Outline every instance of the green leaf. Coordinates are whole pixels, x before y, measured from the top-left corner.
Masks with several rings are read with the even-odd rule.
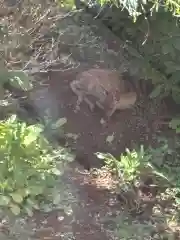
[[[3,68],[4,69],[0,69],[0,84],[1,86],[5,83],[9,81],[10,73],[7,71],[9,70],[7,70]]]
[[[61,200],[60,195],[59,193],[54,193],[53,198],[53,203],[54,205],[58,205],[59,204]]]
[[[103,159],[103,161],[106,157],[105,154],[98,152],[95,154],[99,159]]]
[[[169,84],[170,82],[170,86],[171,88],[171,83],[173,83],[175,88],[176,88],[176,89],[180,87],[178,85],[180,81],[180,71],[176,71],[172,73],[170,78],[168,80]]]
[[[61,118],[59,119],[53,124],[51,126],[52,129],[56,129],[61,127],[65,124],[67,123],[67,119],[65,118]]]
[[[19,195],[21,194],[15,193],[14,193],[10,194],[10,195],[14,201],[14,202],[18,203],[22,203],[23,201],[23,196]]]
[[[39,210],[39,206],[38,206],[37,202],[29,198],[26,200],[27,204],[28,205],[29,205],[33,208],[37,210]]]
[[[41,207],[43,211],[43,212],[47,213],[52,211],[52,206],[51,206],[47,204],[43,204]]]
[[[0,195],[0,206],[7,206],[10,202],[10,198],[6,196]]]
[[[41,126],[42,125],[38,126],[33,125],[26,128],[27,135],[24,136],[24,139],[23,144],[27,146],[31,144],[32,142],[36,141],[40,134],[43,130]]]
[[[179,104],[180,102],[180,88],[178,82],[170,82],[172,83],[168,85],[170,86],[166,86],[171,90],[171,93],[172,97],[177,104]]]
[[[23,188],[16,191],[17,194],[22,196],[24,199],[27,195],[26,189]]]
[[[172,67],[174,66],[174,62],[170,61],[168,61],[164,62],[164,63],[167,68]]]
[[[151,92],[150,97],[151,98],[155,98],[159,96],[161,94],[164,87],[163,85],[159,85]]]
[[[33,215],[33,211],[32,206],[24,206],[24,209],[27,213],[29,217],[32,217]]]
[[[21,71],[11,71],[11,74],[10,83],[13,87],[24,90],[24,91],[28,91],[32,89],[33,87],[33,86],[31,82],[32,80],[25,72]]]
[[[180,133],[180,118],[174,118],[170,121],[169,126],[169,127],[177,131],[176,132],[176,133]]]
[[[171,61],[168,61],[164,63],[167,68],[166,72],[169,73],[176,72],[174,71],[179,71],[180,70],[180,66],[175,62]]]
[[[117,160],[113,157],[114,156],[109,153],[107,153],[107,154],[98,152],[94,154],[100,159],[107,160],[111,160],[109,159],[113,160]]]
[[[10,116],[7,121],[7,124],[10,124],[17,123],[17,115],[14,114]]]
[[[173,45],[168,44],[164,44],[162,47],[162,51],[164,55],[170,53],[174,50],[172,46]]]
[[[175,200],[177,205],[178,204],[179,206],[180,202],[180,198],[176,197]]]
[[[44,192],[44,188],[41,186],[31,186],[27,189],[30,195],[32,195],[36,196],[42,194]]]
[[[11,204],[10,207],[10,209],[15,216],[16,214],[16,216],[20,214],[21,211],[19,206],[15,204]]]
[[[57,168],[53,168],[52,171],[53,174],[58,176],[62,174],[61,173]]]
[[[176,49],[179,50],[180,50],[180,39],[178,38],[177,38],[173,40],[173,44]]]
[[[139,59],[142,60],[141,57],[141,56],[138,51],[134,48],[130,46],[128,46],[128,50],[130,55],[136,58],[137,58],[136,60],[136,62],[138,58]]]

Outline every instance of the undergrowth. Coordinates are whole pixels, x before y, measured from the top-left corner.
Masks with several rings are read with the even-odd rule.
[[[154,88],[150,96],[152,98],[159,98],[163,99],[169,97],[177,104],[180,105],[180,101],[179,60],[180,43],[179,34],[179,10],[180,10],[178,1],[164,1],[161,3],[158,1],[147,1],[143,2],[133,1],[111,1],[107,0],[101,1],[97,0],[92,2],[94,4],[87,3],[89,10],[95,17],[100,19],[109,29],[123,41],[124,47],[130,56],[132,65],[136,67],[136,70],[128,69],[130,76],[138,78],[153,82]],[[179,125],[180,124],[178,108],[176,108],[177,112],[172,110],[173,120],[169,125],[178,131]],[[132,17],[137,21],[132,22]]]
[[[97,156],[105,161],[106,166],[118,181],[116,191],[127,210],[129,215],[121,221],[117,219],[117,233],[126,239],[133,239],[135,231],[138,239],[145,239],[144,234],[153,236],[153,239],[162,239],[163,233],[170,238],[175,234],[169,231],[171,227],[169,223],[173,221],[177,224],[179,223],[180,189],[180,176],[179,155],[180,141],[178,138],[171,143],[167,140],[160,140],[158,148],[138,149],[130,151],[129,149],[117,159],[110,154],[97,153]],[[129,11],[122,11],[122,5],[127,2],[112,2],[119,8],[106,6],[99,16],[124,43],[132,57],[132,62],[140,76],[144,76],[145,80],[151,80],[154,85],[154,90],[151,95],[152,98],[170,96],[180,105],[179,64],[179,53],[180,49],[179,32],[179,18],[172,16],[172,11],[175,15],[179,14],[178,2],[164,1],[164,6],[159,8],[159,2],[144,3],[139,5],[137,1],[128,1],[129,5],[123,6]],[[51,203],[52,207],[58,203],[59,195],[54,188],[59,176],[62,172],[64,163],[70,160],[65,149],[54,150],[42,136],[43,126],[33,125],[28,126],[13,116],[11,118],[0,122],[0,207],[10,209],[14,214],[28,213],[31,217],[35,209],[45,209],[45,203]],[[34,1],[23,1],[24,5],[10,9],[14,14],[4,14],[0,20],[1,27],[0,32],[1,52],[0,65],[1,71],[0,76],[2,85],[8,80],[13,86],[27,89],[29,76],[35,73],[46,72],[59,64],[64,67],[68,64],[60,59],[58,46],[63,33],[57,27],[59,21],[70,14],[57,7],[56,2],[60,4],[67,2],[72,5],[73,1],[45,1],[42,5]],[[148,224],[136,222],[130,218],[146,213],[146,209],[145,196],[152,200],[151,212],[148,216]],[[169,125],[179,133],[180,120],[178,116]],[[129,17],[128,13],[136,19],[136,24]],[[161,229],[162,234],[158,235],[160,231],[159,225],[163,225]],[[5,94],[1,93],[1,100],[5,98]],[[110,1],[101,1],[102,5]],[[170,14],[165,8],[172,10]]]
[[[13,115],[8,119],[0,122],[0,154],[1,158],[0,163],[0,207],[11,210],[15,215],[19,215],[21,212],[26,213],[31,216],[33,215],[33,211],[43,208],[43,204],[50,202],[54,206],[58,205],[57,198],[58,193],[55,189],[59,175],[63,174],[64,165],[73,159],[66,149],[60,148],[53,149],[42,135],[43,130],[43,126],[39,125],[28,125],[24,122],[19,121],[15,115]]]
[[[159,239],[178,239],[179,234],[180,212],[180,139],[178,138],[171,139],[159,138],[159,143],[157,148],[148,147],[145,151],[143,146],[133,150],[126,149],[126,152],[118,158],[116,158],[110,154],[97,153],[97,157],[103,160],[107,169],[111,172],[114,179],[116,179],[116,193],[123,206],[123,210],[120,216],[112,220],[116,222],[116,231],[120,239],[141,239]]]

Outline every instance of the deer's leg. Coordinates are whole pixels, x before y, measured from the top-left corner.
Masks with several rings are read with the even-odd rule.
[[[95,106],[89,99],[85,97],[84,100],[88,105],[91,111],[93,111]]]
[[[101,104],[101,102],[100,104],[97,100],[96,103],[96,104],[99,108],[104,109],[104,108]]]
[[[82,95],[78,95],[78,98],[76,103],[75,112],[79,111],[80,109],[80,104],[81,104],[83,100],[83,96]]]
[[[106,114],[108,119],[111,119],[109,118],[113,115],[117,108],[115,107],[111,108],[113,109],[108,110]]]
[[[79,111],[80,109],[80,105],[82,102],[84,98],[84,97],[81,91],[78,91],[77,86],[76,88],[77,83],[78,82],[74,81],[70,83],[70,86],[72,90],[77,96],[78,97],[75,108],[75,112]]]

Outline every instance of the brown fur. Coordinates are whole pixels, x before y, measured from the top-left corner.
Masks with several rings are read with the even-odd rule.
[[[129,90],[123,79],[121,79],[117,71],[113,71],[106,69],[91,69],[78,74],[75,80],[70,83],[71,90],[78,96],[77,106],[79,106],[82,101],[85,101],[89,106],[92,111],[96,105],[105,110],[108,116],[110,116],[118,109],[123,109],[130,108],[135,102],[137,97],[135,91],[128,92]]]

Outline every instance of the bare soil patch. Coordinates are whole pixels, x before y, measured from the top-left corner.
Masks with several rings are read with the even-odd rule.
[[[101,120],[104,116],[103,112],[97,108],[94,112],[91,112],[86,104],[82,102],[80,112],[75,113],[75,109],[77,98],[69,87],[69,83],[75,78],[76,73],[58,73],[54,72],[50,73],[46,82],[47,86],[46,95],[43,100],[38,103],[38,108],[42,110],[44,106],[51,109],[52,114],[57,118],[65,117],[67,119],[67,123],[65,126],[65,130],[68,144],[76,153],[78,160],[87,168],[99,166],[99,162],[93,153],[100,152],[109,152],[118,157],[126,148],[133,148],[141,144],[146,145],[153,144],[156,138],[156,134],[158,133],[158,126],[156,123],[160,116],[165,114],[166,109],[163,106],[163,104],[146,98],[142,96],[138,101],[134,109],[116,112],[106,127],[101,124]],[[35,105],[37,105],[36,96],[33,99]]]
[[[109,232],[105,230],[104,225],[102,221],[110,212],[110,195],[106,189],[98,189],[91,184],[91,177],[89,173],[84,171],[82,167],[78,166],[77,164],[73,164],[66,172],[64,179],[64,183],[69,184],[72,192],[76,198],[76,202],[71,203],[73,214],[69,216],[69,217],[61,212],[56,211],[48,215],[44,214],[36,214],[35,218],[36,226],[36,231],[34,237],[41,239],[75,239],[79,240],[88,239],[111,239],[107,234]],[[31,220],[34,221],[34,219]]]

